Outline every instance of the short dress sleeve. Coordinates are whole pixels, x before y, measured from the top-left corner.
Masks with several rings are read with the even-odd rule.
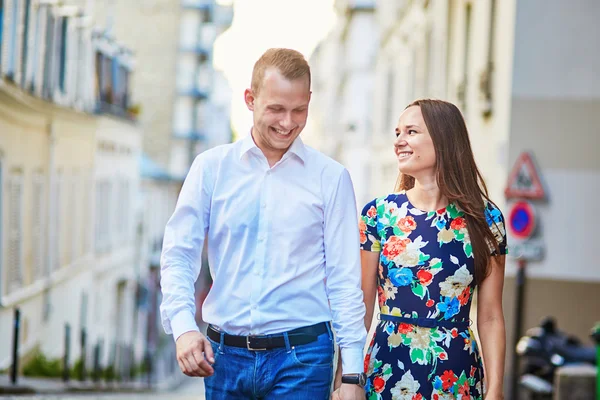
[[[359,219],[360,249],[375,252],[381,251],[381,245],[379,236],[377,230],[378,217],[377,210],[377,200],[375,199],[365,205],[362,211]]]
[[[499,253],[495,250],[494,246],[490,246],[491,255],[504,255],[508,254],[508,250],[505,226],[505,220],[501,211],[491,202],[485,201],[485,214],[486,220],[491,230],[497,241],[499,249]]]

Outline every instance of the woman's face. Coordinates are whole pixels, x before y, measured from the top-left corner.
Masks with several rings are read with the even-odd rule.
[[[418,179],[428,176],[434,176],[436,171],[436,155],[432,139],[425,124],[420,106],[411,106],[403,111],[400,117],[398,125],[396,129],[396,139],[394,143],[394,148],[397,159],[400,172]]]

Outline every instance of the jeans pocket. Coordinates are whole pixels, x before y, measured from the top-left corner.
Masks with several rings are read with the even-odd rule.
[[[223,354],[223,352],[219,350],[220,344],[217,342],[216,342],[209,337],[207,335],[207,338],[209,342],[211,345],[213,351],[215,362],[220,354]]]
[[[308,344],[296,346],[291,350],[291,356],[296,364],[306,367],[331,368],[333,364],[334,349],[332,340],[327,333],[319,337],[317,341]]]

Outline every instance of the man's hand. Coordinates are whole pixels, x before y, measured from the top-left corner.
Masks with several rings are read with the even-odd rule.
[[[199,332],[195,331],[191,331],[183,334],[177,339],[176,344],[177,360],[181,370],[184,374],[189,376],[204,377],[210,376],[215,372],[211,365],[214,364],[214,355],[211,344],[206,337]]]
[[[331,396],[331,400],[364,400],[366,396],[364,388],[360,387],[359,385],[351,384],[342,384],[339,388],[334,391]]]

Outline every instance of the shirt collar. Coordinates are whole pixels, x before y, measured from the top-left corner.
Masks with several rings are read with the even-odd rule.
[[[295,155],[299,158],[302,163],[304,163],[306,158],[306,149],[304,144],[299,135],[294,141],[286,153],[291,153]],[[247,135],[241,140],[240,149],[240,159],[247,153],[255,149],[259,151],[260,150],[255,143],[251,133],[252,131],[252,127]]]

